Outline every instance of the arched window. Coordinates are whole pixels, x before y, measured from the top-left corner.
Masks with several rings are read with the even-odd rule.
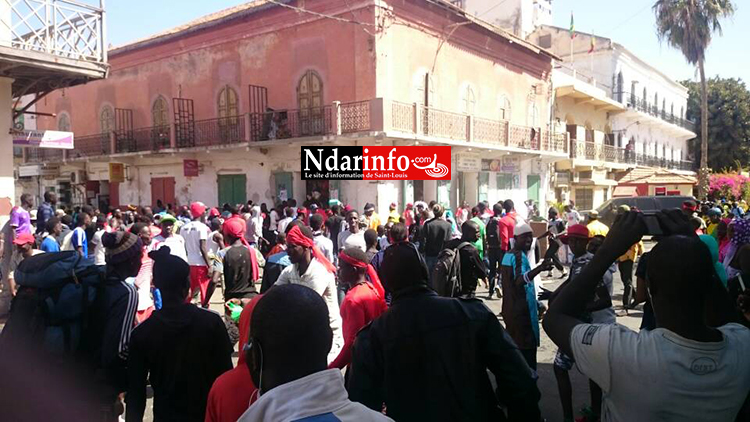
[[[641,111],[648,111],[649,104],[648,103],[648,96],[647,89],[644,85],[642,97],[643,105],[643,110]]]
[[[69,132],[71,128],[71,121],[69,115],[64,112],[59,114],[58,119],[58,130],[66,132]]]
[[[475,107],[476,103],[476,97],[473,88],[468,84],[464,89],[462,93],[461,102],[461,108],[463,113],[468,114],[474,114]]]
[[[107,133],[111,132],[114,128],[114,121],[113,116],[114,118],[112,107],[108,105],[102,107],[100,114],[100,127],[101,133]]]
[[[152,120],[153,126],[158,127],[164,127],[169,125],[168,112],[168,106],[167,102],[165,98],[160,95],[154,102],[152,106]]]
[[[539,112],[537,107],[535,103],[531,102],[528,107],[527,114],[527,125],[531,127],[539,127]]]
[[[681,107],[680,115],[680,119],[684,119],[685,118],[684,113],[684,106]]]
[[[503,94],[500,99],[500,120],[510,121],[511,117],[511,104],[509,98]]]
[[[674,103],[671,103],[670,114],[671,117],[675,116],[674,115]]]
[[[652,108],[652,112],[653,114],[657,114],[658,110],[658,105],[659,107],[658,100],[658,93],[654,93],[654,100]]]
[[[436,105],[434,76],[427,72],[421,72],[414,75],[413,86],[413,96],[412,101],[421,106],[435,107]]]
[[[666,100],[664,97],[662,100],[662,106],[661,110],[663,116],[664,115],[666,114]]]
[[[239,115],[238,98],[236,91],[228,85],[226,85],[220,90],[217,102],[218,112],[220,118],[235,117]]]
[[[323,85],[322,80],[318,74],[311,70],[307,70],[300,79],[297,88],[297,92],[299,109],[300,131],[302,135],[317,134],[323,133],[325,127],[323,113]]]
[[[631,97],[630,102],[631,102],[631,106],[635,106],[636,102],[636,82],[634,81],[631,82],[631,86],[630,97]]]
[[[617,101],[622,103],[623,102],[623,98],[624,80],[621,70],[618,74],[617,78],[616,95]]]

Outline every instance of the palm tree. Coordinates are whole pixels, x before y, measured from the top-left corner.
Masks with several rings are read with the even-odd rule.
[[[666,40],[669,45],[681,51],[688,62],[697,67],[700,75],[701,89],[701,154],[699,176],[699,198],[704,198],[707,193],[709,169],[707,165],[708,149],[708,118],[707,85],[704,67],[705,53],[710,43],[714,32],[720,35],[722,31],[720,19],[729,17],[733,15],[735,7],[731,0],[657,0],[652,8],[655,14],[657,34],[660,40]]]

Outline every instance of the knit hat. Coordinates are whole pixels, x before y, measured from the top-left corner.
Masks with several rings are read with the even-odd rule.
[[[514,227],[514,236],[517,236],[522,235],[528,233],[532,233],[533,231],[531,227],[527,224],[523,223],[524,224],[519,224]]]
[[[170,291],[185,288],[189,286],[190,266],[181,258],[171,254],[170,246],[163,246],[149,253],[149,257],[154,261],[153,270],[153,280],[155,287],[163,291],[166,290]]]
[[[118,264],[134,258],[140,258],[142,251],[142,243],[139,236],[126,231],[116,231],[112,232],[104,233],[102,237],[102,244],[105,248],[105,252],[106,262],[110,264]]]

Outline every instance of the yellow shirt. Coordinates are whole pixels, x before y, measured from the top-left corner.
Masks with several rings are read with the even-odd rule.
[[[381,225],[381,221],[380,218],[377,213],[373,213],[369,218],[365,217],[366,220],[368,224],[368,228],[373,230],[377,230],[377,227]]]
[[[589,233],[591,237],[600,235],[604,236],[608,235],[609,227],[597,220],[595,220],[590,222],[587,226]]]
[[[707,225],[706,234],[711,235],[715,237],[714,234],[715,231],[718,226],[718,223],[710,223]]]
[[[639,242],[635,244],[623,255],[618,258],[616,262],[621,262],[630,260],[631,261],[635,261],[639,256],[643,254],[644,248],[643,242],[639,240]]]
[[[400,216],[396,210],[391,210],[389,214],[387,222],[391,222],[395,224],[400,222]]]

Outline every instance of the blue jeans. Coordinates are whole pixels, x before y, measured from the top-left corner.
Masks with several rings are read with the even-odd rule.
[[[438,257],[437,256],[433,257],[427,256],[425,255],[424,259],[428,270],[428,275],[430,278],[430,285],[432,286],[431,274],[437,262]]]

